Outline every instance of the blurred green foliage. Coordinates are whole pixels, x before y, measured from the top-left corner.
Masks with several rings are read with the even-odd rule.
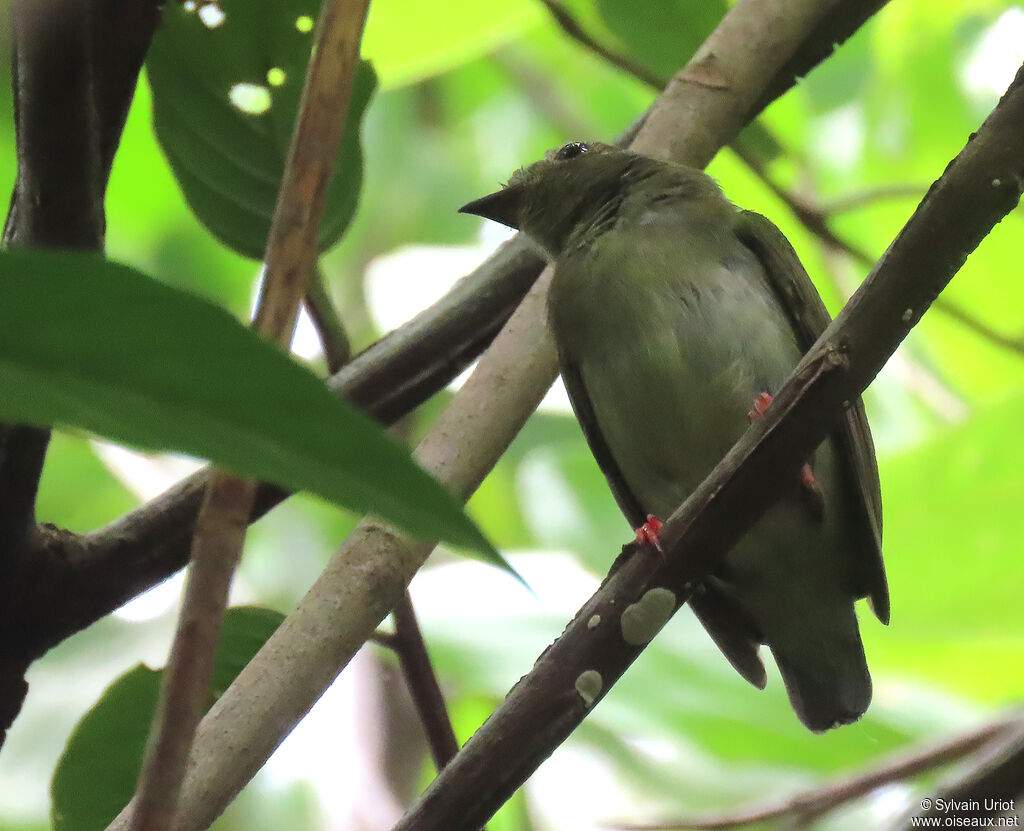
[[[862,723],[819,737],[804,732],[790,711],[777,673],[759,693],[734,674],[685,610],[662,634],[539,777],[556,776],[576,764],[587,778],[603,770],[625,793],[615,816],[631,818],[720,810],[811,784],[830,774],[870,763],[892,750],[972,725],[1024,695],[1024,510],[1024,447],[1019,428],[1024,400],[1024,353],[994,344],[933,308],[865,396],[879,449],[893,615],[888,629],[863,614],[863,632],[875,682],[875,703]],[[363,125],[365,172],[360,206],[343,242],[324,257],[324,269],[357,347],[380,334],[367,304],[364,278],[369,262],[404,245],[460,246],[474,243],[479,227],[454,211],[551,147],[573,138],[613,138],[643,110],[654,93],[563,36],[539,2],[483,4],[469,0],[429,7],[412,0],[380,0],[372,6],[365,51],[381,81]],[[766,170],[778,184],[822,205],[891,185],[909,185],[922,195],[994,104],[1020,54],[1024,14],[1014,3],[907,0],[891,4],[759,120],[782,149]],[[533,418],[470,504],[471,513],[505,554],[554,574],[566,559],[600,575],[629,534],[570,415],[544,411]],[[149,87],[139,87],[108,194],[109,256],[247,316],[258,266],[220,246],[190,213],[153,136]],[[525,603],[508,611],[496,598],[455,614],[487,585],[481,565],[451,563],[442,551],[434,567],[466,570],[441,603],[424,602],[424,625],[463,740],[564,625],[567,612]],[[138,659],[149,624],[103,621],[38,662],[28,703],[0,760],[0,778],[15,769],[24,786],[0,797],[0,827],[31,827],[46,817],[45,786],[72,724],[95,701],[98,683],[46,692],[64,673],[83,667],[108,682]],[[255,526],[238,581],[246,600],[289,611],[352,521],[304,497],[291,500]],[[717,4],[574,0],[565,4],[596,38],[665,74],[685,61]],[[1024,284],[1020,275],[1022,214],[1016,210],[973,253],[945,296],[999,332],[1024,340]],[[80,437],[60,436],[50,452],[40,500],[40,519],[82,531],[123,513],[132,498]],[[864,275],[864,267],[826,249],[731,151],[723,151],[709,169],[736,203],[769,215],[790,238],[833,312]],[[830,217],[835,231],[875,257],[881,254],[914,209],[916,197],[875,198]],[[572,827],[557,820],[554,790],[536,785],[498,817],[493,828]],[[869,800],[820,824],[830,828],[872,828],[911,802],[907,791],[888,801]],[[9,116],[0,121],[0,175],[13,182],[13,141]],[[585,818],[587,785],[556,792]],[[432,402],[408,422],[409,434],[419,435],[440,407]],[[243,827],[257,813],[239,808],[217,827]],[[242,797],[251,806],[274,804],[255,786]],[[429,599],[441,583],[423,575],[421,595]]]

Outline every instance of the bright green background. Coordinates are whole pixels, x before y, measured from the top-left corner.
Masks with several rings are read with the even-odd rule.
[[[615,817],[640,818],[728,808],[861,766],[899,747],[969,727],[1024,694],[1024,439],[1024,355],[994,346],[933,309],[868,392],[867,403],[880,454],[885,516],[885,547],[894,611],[888,629],[863,614],[863,633],[875,683],[875,703],[862,723],[818,738],[803,731],[789,710],[776,673],[761,694],[733,674],[686,612],[673,622],[542,775],[596,777],[626,790]],[[363,123],[364,180],[361,201],[349,233],[324,259],[325,269],[357,348],[379,335],[365,302],[363,279],[368,262],[407,243],[454,247],[474,242],[479,225],[454,211],[551,147],[573,138],[612,138],[644,108],[653,94],[564,38],[538,4],[380,0],[372,8],[365,51],[381,81]],[[784,149],[768,170],[783,185],[823,203],[880,186],[915,185],[922,194],[996,102],[996,91],[968,87],[966,70],[988,30],[1011,8],[1019,43],[1024,15],[1014,4],[901,0],[885,10],[826,64],[770,109],[762,120]],[[628,534],[570,416],[547,412],[535,416],[469,507],[485,533],[528,576],[564,567],[564,556],[599,574]],[[243,319],[248,313],[257,266],[219,244],[189,212],[152,132],[150,89],[141,84],[113,173],[108,202],[108,254],[167,283],[212,298]],[[73,725],[108,683],[142,659],[157,667],[166,652],[167,616],[144,624],[108,619],[57,648],[33,669],[29,702],[0,759],[0,828],[45,828],[48,780]],[[425,630],[464,739],[564,624],[566,613],[523,602],[514,615],[497,614],[514,581],[444,557],[446,579],[422,579]],[[353,521],[311,500],[296,498],[255,527],[239,577],[239,598],[288,612]],[[569,4],[595,35],[664,74],[682,62],[707,25],[710,4],[575,0]],[[78,531],[97,527],[136,503],[83,439],[61,434],[53,443],[40,496],[40,518]],[[1008,217],[970,258],[945,295],[1006,334],[1024,337],[1024,282],[1020,278],[1022,219],[1019,210]],[[866,270],[826,251],[731,153],[725,150],[709,168],[735,203],[768,214],[790,237],[833,311]],[[323,808],[303,785],[270,797],[265,784],[249,789],[219,828],[276,828],[318,828]],[[496,830],[525,827],[525,811],[539,827],[587,828],[585,788],[539,786],[489,827]],[[881,200],[835,217],[834,228],[874,256],[880,255],[913,210],[915,198]],[[829,820],[827,827],[870,828],[914,799],[896,792]],[[0,121],[0,178],[14,180],[9,94]],[[1014,64],[1010,46],[989,41],[984,54]],[[420,434],[438,409],[430,404],[408,428]],[[639,24],[656,5],[659,25]],[[96,750],[116,764],[116,745]]]

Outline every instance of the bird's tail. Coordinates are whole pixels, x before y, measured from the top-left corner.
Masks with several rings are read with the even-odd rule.
[[[872,697],[872,685],[852,603],[831,610],[828,621],[816,620],[801,632],[793,633],[792,643],[783,633],[773,638],[767,633],[770,647],[780,670],[793,708],[802,723],[812,731],[819,732],[855,721],[866,711]]]

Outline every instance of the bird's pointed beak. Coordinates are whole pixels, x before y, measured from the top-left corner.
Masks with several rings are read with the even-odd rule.
[[[468,203],[460,208],[458,212],[480,216],[500,223],[515,229],[519,230],[519,214],[523,192],[522,186],[514,184],[505,187],[501,190]]]

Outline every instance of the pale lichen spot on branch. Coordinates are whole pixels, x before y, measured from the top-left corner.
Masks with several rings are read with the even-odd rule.
[[[649,590],[635,603],[631,604],[623,611],[620,622],[624,641],[633,646],[640,646],[648,644],[667,622],[675,611],[677,604],[676,594],[667,588],[658,587]]]
[[[586,707],[591,707],[601,693],[603,686],[603,680],[601,674],[596,670],[590,669],[583,672],[579,675],[575,681],[574,686],[581,699]]]

